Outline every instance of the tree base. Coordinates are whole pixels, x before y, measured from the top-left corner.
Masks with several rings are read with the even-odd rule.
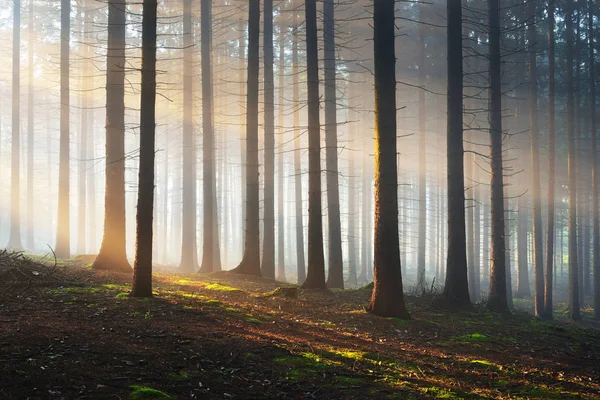
[[[127,259],[115,260],[108,260],[100,254],[96,259],[92,265],[92,268],[95,270],[122,273],[131,273],[133,270],[129,263]]]
[[[252,265],[252,263],[247,262],[243,260],[237,267],[229,271],[230,273],[246,275],[261,277],[262,275],[261,269],[259,264],[255,265]]]

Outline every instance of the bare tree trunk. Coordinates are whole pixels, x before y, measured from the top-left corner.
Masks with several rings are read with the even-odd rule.
[[[347,287],[352,288],[357,287],[357,264],[358,256],[356,238],[357,238],[356,219],[358,212],[356,204],[356,181],[355,152],[350,152],[348,156],[348,200],[347,207],[348,229],[347,233],[348,249],[348,278],[346,282]],[[352,80],[353,75],[350,75],[348,81],[348,129],[349,133],[348,137],[349,147],[354,150],[361,147],[356,134],[356,122],[357,116],[355,110],[354,98],[355,96]]]
[[[58,207],[57,238],[55,251],[57,258],[70,258],[70,207],[69,203],[70,181],[70,157],[69,153],[70,139],[70,131],[69,127],[70,113],[69,73],[70,63],[70,19],[71,5],[69,0],[61,0],[61,47],[60,78],[60,97],[61,101],[60,110],[60,145],[59,156]]]
[[[260,240],[259,217],[259,180],[258,147],[258,95],[259,73],[259,47],[260,25],[260,0],[249,0],[248,41],[248,58],[246,132],[246,227],[244,253],[241,263],[232,272],[260,276]]]
[[[244,78],[245,62],[245,50],[246,42],[244,22],[241,18],[237,26],[240,36],[238,41],[239,55],[238,64],[240,80],[239,90],[240,100],[240,152],[241,156],[240,177],[242,202],[241,221],[241,242],[245,242],[246,207],[246,163],[245,140],[245,105],[243,104],[243,100],[245,92],[245,82]]]
[[[7,247],[12,250],[18,251],[22,249],[21,238],[20,217],[20,67],[20,35],[21,13],[21,0],[14,0],[13,5],[13,48],[12,81],[12,114],[11,159],[11,172],[10,237]]]
[[[106,87],[106,178],[105,195],[104,234],[99,254],[93,265],[94,269],[109,270],[121,272],[130,272],[131,268],[127,259],[126,243],[125,178],[125,153],[124,149],[125,131],[124,112],[125,54],[126,4],[125,0],[110,0],[108,6],[108,37]]]
[[[418,232],[417,279],[417,287],[421,290],[425,290],[426,286],[425,257],[427,218],[426,179],[426,126],[425,103],[425,93],[424,89],[426,76],[425,71],[426,66],[425,41],[423,6],[423,4],[418,5],[419,15],[418,33],[419,39],[419,74],[418,78],[421,89],[418,92],[418,106],[419,110],[418,114],[419,146],[418,174],[419,182],[419,209]]]
[[[28,129],[27,139],[28,141],[27,148],[27,241],[27,245],[30,249],[34,249],[35,245],[34,240],[34,173],[34,132],[35,128],[34,123],[34,109],[35,105],[34,96],[34,81],[33,77],[34,63],[34,40],[35,36],[34,31],[34,0],[29,0],[29,25],[28,29],[29,33],[28,48]]]
[[[554,262],[555,208],[555,109],[555,59],[554,18],[555,0],[548,0],[548,90],[548,189],[546,237],[546,256],[544,290],[544,310],[543,314],[544,318],[552,319],[552,305]]]
[[[566,60],[567,76],[566,80],[567,94],[568,143],[568,184],[569,190],[568,217],[568,241],[569,275],[569,315],[572,320],[581,320],[580,311],[578,273],[577,246],[577,207],[576,174],[575,159],[576,155],[574,117],[573,62],[573,1],[569,0],[565,7],[566,14],[565,18],[566,24],[566,41],[567,51]]]
[[[460,0],[448,0],[447,9],[447,52],[448,56],[447,79],[448,90],[447,103],[447,173],[448,195],[448,246],[444,297],[447,305],[454,308],[470,307],[467,269],[465,219],[465,195],[463,131],[463,87],[462,24],[462,5]]]
[[[168,262],[168,237],[169,239],[168,218],[169,180],[169,140],[167,135],[165,133],[164,147],[164,161],[162,185],[162,209],[163,211],[161,228],[162,232],[162,240],[161,251],[160,251],[162,263],[165,264]]]
[[[265,172],[264,183],[263,236],[262,271],[263,277],[275,279],[275,272],[274,211],[274,149],[275,145],[274,130],[274,72],[273,61],[274,57],[273,42],[273,0],[264,0],[264,36],[263,47],[264,55],[263,59],[264,65],[264,169]]]
[[[528,271],[528,240],[527,236],[528,230],[528,217],[526,201],[521,195],[518,200],[518,223],[517,236],[518,243],[517,247],[518,255],[518,266],[517,287],[516,298],[527,298],[531,296]]]
[[[298,32],[300,26],[298,22],[297,10],[299,1],[293,0],[293,5],[292,24],[295,31],[292,38],[292,63],[294,114],[294,147],[295,193],[296,235],[297,273],[297,280],[298,284],[303,284],[306,279],[304,233],[302,193],[301,157],[300,128],[300,117],[299,113],[300,103],[299,71],[298,48]]]
[[[277,240],[278,257],[277,266],[277,281],[286,282],[285,263],[285,211],[284,168],[284,147],[285,143],[284,136],[285,132],[284,125],[285,124],[284,115],[285,71],[285,43],[287,27],[283,22],[280,26],[279,43],[279,88],[278,111],[279,115],[278,119],[279,131],[278,178],[278,213],[277,220],[278,224],[277,231],[278,235]],[[284,2],[280,7],[280,16],[284,11]]]
[[[326,289],[324,260],[323,241],[321,168],[320,161],[321,150],[320,139],[319,84],[318,67],[318,48],[316,0],[305,0],[305,7],[306,44],[307,66],[308,139],[309,171],[309,187],[308,194],[309,214],[308,237],[308,266],[306,279],[302,287],[313,289]]]
[[[195,141],[193,107],[194,103],[193,86],[194,65],[193,48],[194,43],[192,17],[192,0],[183,0],[183,76],[183,172],[182,205],[183,218],[182,225],[182,246],[179,270],[185,273],[195,272],[198,268],[196,230],[196,145]],[[203,129],[204,137],[208,133]],[[205,100],[203,95],[203,105]]]
[[[405,318],[410,318],[404,302],[398,232],[397,153],[396,97],[395,48],[394,0],[375,0],[374,5],[374,21],[375,105],[375,229],[374,246],[374,286],[368,311],[379,316]]]
[[[492,230],[491,235],[492,241],[490,283],[490,292],[487,306],[491,311],[502,312],[508,311],[506,283],[505,223],[502,140],[501,71],[500,36],[499,0],[489,0],[489,7],[488,11],[490,52],[489,57],[489,83],[490,97],[489,110],[491,149],[491,216]]]
[[[152,297],[152,256],[153,222],[155,141],[156,69],[156,50],[157,0],[143,0],[142,40],[141,99],[140,126],[140,155],[137,212],[136,249],[135,254],[132,296],[137,297]]]
[[[593,227],[592,240],[594,287],[593,295],[594,299],[594,316],[600,319],[600,214],[598,192],[599,188],[598,169],[596,109],[596,83],[594,49],[595,51],[594,38],[594,25],[593,21],[594,1],[589,0],[588,26],[589,48],[589,70],[590,104],[590,118],[592,141],[592,202],[593,216],[592,223]]]

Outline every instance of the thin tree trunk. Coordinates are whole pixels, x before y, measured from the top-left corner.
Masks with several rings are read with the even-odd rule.
[[[106,172],[104,227],[104,234],[99,254],[93,265],[94,269],[109,270],[121,272],[130,272],[131,268],[127,259],[126,248],[125,176],[125,152],[124,148],[125,132],[124,112],[125,56],[126,4],[125,0],[110,0],[108,6],[108,36],[107,59],[106,90]]]
[[[573,70],[573,1],[569,0],[566,5],[566,35],[567,57],[566,61],[567,75],[566,81],[567,93],[568,146],[568,184],[569,190],[568,217],[568,247],[569,269],[569,315],[572,320],[581,320],[580,311],[577,250],[577,199],[576,182],[577,178],[576,174],[575,159],[576,155],[574,117],[574,94],[573,85],[574,81]]]
[[[356,242],[357,235],[356,222],[356,216],[359,214],[356,206],[356,181],[355,152],[350,152],[348,156],[348,204],[347,202],[348,234],[347,238],[348,244],[348,278],[346,282],[347,287],[352,288],[357,287],[357,262],[358,258]],[[354,85],[352,82],[353,75],[350,74],[348,86],[348,128],[349,134],[348,138],[349,146],[352,150],[360,148],[356,132],[356,116],[354,100]]]
[[[245,50],[246,42],[244,22],[241,18],[238,24],[238,30],[240,34],[240,38],[238,40],[239,53],[238,64],[240,80],[239,90],[240,102],[240,151],[241,157],[240,176],[242,205],[241,218],[241,234],[240,236],[242,244],[245,240],[246,207],[246,163],[245,140],[245,106],[243,101],[245,93],[245,85],[246,83],[244,78],[245,62]]]
[[[465,195],[463,131],[463,82],[462,29],[462,4],[460,0],[448,0],[447,7],[447,51],[448,57],[447,72],[447,145],[448,223],[448,246],[444,295],[446,304],[452,308],[470,307],[470,301],[467,272],[465,217]]]
[[[168,263],[168,237],[169,239],[168,218],[169,180],[169,140],[167,135],[165,135],[164,146],[164,161],[162,185],[162,208],[163,212],[162,219],[162,238],[161,259],[163,264]]]
[[[427,218],[426,179],[426,134],[425,93],[424,89],[426,76],[425,71],[426,66],[425,39],[423,9],[424,5],[418,4],[419,16],[418,34],[419,38],[419,75],[418,77],[419,85],[422,89],[418,91],[418,107],[419,153],[418,164],[419,192],[418,196],[419,202],[418,233],[417,278],[417,287],[421,290],[425,290],[426,286],[425,258]]]
[[[284,136],[285,132],[284,125],[285,124],[284,115],[285,71],[285,42],[287,29],[287,25],[281,24],[279,38],[279,88],[278,111],[279,115],[278,119],[279,131],[278,178],[278,212],[277,221],[278,225],[277,230],[278,235],[277,240],[278,257],[277,266],[277,281],[286,282],[285,265],[285,209],[284,170],[284,147],[285,143]],[[284,2],[280,7],[280,14],[284,13]]]
[[[232,272],[260,276],[260,241],[259,218],[259,180],[258,147],[258,97],[259,75],[259,47],[260,25],[260,0],[249,0],[248,41],[248,60],[246,121],[246,227],[244,253],[241,263]]]
[[[595,48],[594,41],[594,25],[593,21],[594,1],[589,0],[588,27],[589,35],[589,76],[590,98],[590,118],[592,142],[592,202],[593,216],[592,223],[593,227],[592,240],[594,287],[593,295],[594,299],[594,316],[600,319],[600,214],[598,192],[600,183],[598,177],[599,172],[598,168],[596,110],[596,88],[595,61],[594,52]]]
[[[515,297],[520,298],[527,298],[531,296],[528,269],[528,240],[527,236],[528,230],[528,218],[527,207],[525,198],[522,196],[518,198],[518,222],[517,237],[518,243],[517,247],[518,255],[518,264],[517,291]]]
[[[274,163],[275,159],[274,150],[275,146],[274,129],[274,72],[273,61],[274,57],[273,42],[273,0],[264,0],[264,38],[263,45],[264,79],[263,83],[264,87],[264,174],[264,188],[263,229],[263,242],[262,265],[261,270],[264,277],[274,279],[275,277],[275,244],[274,231],[275,227],[274,192]]]
[[[35,128],[34,123],[34,109],[35,105],[34,96],[34,81],[33,77],[34,65],[34,40],[35,36],[34,31],[34,0],[29,0],[29,25],[28,29],[29,33],[28,48],[28,129],[27,139],[28,141],[27,148],[27,238],[26,242],[28,247],[33,250],[35,248],[34,237],[34,170],[34,132]]]
[[[309,180],[308,196],[309,214],[308,237],[308,266],[306,279],[302,287],[313,289],[326,289],[323,243],[322,202],[321,168],[320,161],[321,151],[320,136],[318,54],[317,19],[316,0],[305,0],[306,47],[307,63],[307,86],[308,130]]]
[[[489,112],[491,148],[491,208],[492,230],[491,235],[492,241],[490,283],[490,292],[487,306],[491,311],[502,312],[508,311],[506,283],[505,220],[503,176],[502,131],[501,77],[500,32],[499,0],[489,0],[488,14],[490,51],[489,56],[489,85],[490,95]]]
[[[70,76],[69,72],[70,64],[70,17],[71,7],[70,0],[61,0],[61,51],[60,74],[60,97],[61,101],[60,110],[60,141],[59,156],[58,205],[57,238],[55,252],[58,258],[70,258],[70,207],[69,203],[70,181],[70,157],[69,153],[70,139],[70,131],[69,127],[70,113],[70,93],[69,82]]]
[[[13,48],[12,81],[12,114],[11,159],[10,224],[10,235],[7,247],[12,250],[18,251],[22,250],[20,226],[20,124],[20,32],[21,10],[21,0],[14,0],[13,5]]]
[[[140,148],[139,177],[137,211],[136,249],[135,254],[132,296],[137,297],[152,297],[152,256],[153,222],[154,183],[155,139],[156,70],[156,50],[157,0],[143,0],[143,9],[142,38],[141,101],[140,124]]]
[[[374,285],[368,311],[379,316],[405,318],[410,318],[404,302],[398,232],[397,152],[396,93],[395,58],[394,42],[395,44],[394,0],[374,0],[374,36],[375,122],[375,217],[374,258]]]
[[[299,66],[298,32],[300,27],[298,22],[297,11],[299,0],[293,0],[293,5],[292,24],[295,30],[292,39],[292,61],[294,122],[294,147],[295,193],[296,235],[297,273],[297,280],[298,284],[303,284],[306,278],[304,239],[303,206],[302,201],[301,147],[300,138],[300,118],[299,111],[300,107]]]
[[[183,0],[183,77],[183,156],[182,160],[183,164],[182,209],[183,214],[181,259],[179,268],[181,272],[188,273],[195,272],[198,268],[196,230],[196,150],[193,109],[194,105],[193,85],[194,66],[193,47],[194,43],[192,17],[192,0]],[[204,128],[203,133],[205,138],[207,134]],[[205,100],[203,95],[203,105]]]

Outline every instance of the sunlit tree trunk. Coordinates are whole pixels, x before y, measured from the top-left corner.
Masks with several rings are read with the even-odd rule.
[[[574,98],[573,55],[573,0],[568,0],[566,7],[566,13],[565,17],[566,25],[566,64],[567,74],[566,78],[567,98],[568,143],[568,185],[569,189],[568,200],[568,247],[569,269],[569,315],[571,319],[576,320],[581,319],[580,313],[579,292],[577,251],[577,202],[576,179],[577,181],[575,162],[576,164],[576,155],[574,109],[575,102]]]
[[[247,86],[246,125],[246,226],[244,253],[241,263],[232,271],[238,273],[260,276],[260,239],[259,216],[259,175],[258,152],[258,102],[259,70],[259,47],[260,25],[260,0],[249,0],[248,41],[248,63]]]
[[[126,253],[126,231],[125,192],[125,152],[124,148],[125,134],[125,124],[124,120],[125,106],[124,102],[125,64],[126,1],[122,0],[110,0],[108,6],[108,35],[107,58],[106,88],[106,176],[104,222],[104,234],[99,254],[93,265],[94,269],[110,270],[122,272],[131,272]]]
[[[152,297],[152,256],[153,222],[154,181],[155,139],[156,70],[157,10],[157,0],[143,0],[142,40],[141,99],[140,126],[140,155],[137,212],[136,246],[134,266],[134,274],[132,292],[133,297]]]
[[[196,235],[196,146],[194,131],[194,103],[193,86],[194,66],[193,47],[192,0],[183,0],[183,122],[183,167],[182,208],[183,217],[182,224],[182,243],[180,264],[179,268],[181,272],[188,273],[198,270]],[[203,138],[208,133],[203,128]],[[203,104],[205,99],[203,95]]]
[[[70,116],[70,89],[69,82],[70,76],[69,72],[70,64],[70,17],[71,7],[70,0],[61,0],[61,50],[60,73],[60,131],[58,197],[58,207],[57,238],[55,252],[58,258],[70,258],[70,207],[69,203],[70,181],[70,153],[69,149],[70,143],[70,130],[69,126]]]
[[[294,122],[294,148],[295,194],[296,247],[297,263],[297,280],[298,284],[304,283],[306,276],[305,255],[303,212],[302,194],[301,153],[300,130],[300,118],[299,109],[300,109],[299,64],[298,33],[300,26],[298,22],[298,12],[299,0],[293,0],[292,7],[293,11],[292,18],[292,26],[295,31],[292,38],[292,63]]]
[[[161,251],[160,252],[162,263],[165,264],[168,262],[168,237],[169,239],[168,218],[169,214],[168,210],[169,188],[169,138],[165,133],[164,148],[164,157],[162,187],[162,221],[161,227],[162,233]]]
[[[263,224],[263,242],[262,265],[261,269],[264,277],[275,279],[275,274],[274,207],[274,149],[275,145],[274,130],[274,72],[273,61],[274,57],[273,42],[273,0],[264,0],[264,41],[263,45],[264,79],[264,158],[264,193]]]
[[[356,217],[358,215],[356,185],[356,179],[355,154],[359,153],[354,151],[349,153],[348,158],[348,200],[347,207],[348,229],[347,233],[348,249],[348,277],[346,283],[347,287],[352,288],[357,287],[357,260],[359,260],[356,238],[357,238]],[[354,96],[355,98],[354,85],[352,82],[353,74],[349,75],[348,92],[348,137],[349,147],[354,150],[358,150],[361,145],[358,140],[356,132],[356,123],[357,115],[355,111]]]
[[[238,58],[239,78],[240,116],[240,125],[239,129],[240,133],[240,152],[241,156],[240,175],[242,207],[241,208],[241,229],[240,242],[244,243],[245,239],[246,207],[246,163],[245,140],[245,117],[246,119],[244,99],[246,82],[244,78],[245,64],[245,52],[246,44],[245,27],[243,19],[241,18],[238,24],[238,29],[240,36],[238,40]]]
[[[451,307],[470,307],[470,301],[468,285],[466,248],[464,176],[463,119],[463,82],[462,29],[462,5],[460,0],[448,0],[447,7],[447,52],[448,56],[447,71],[447,153],[448,213],[448,246],[444,295],[447,305]]]
[[[27,147],[27,232],[26,241],[27,245],[30,249],[34,249],[35,245],[34,240],[34,152],[34,132],[35,128],[34,121],[34,109],[35,105],[34,94],[34,42],[35,38],[34,29],[34,0],[29,0],[29,23],[28,32],[29,36],[28,45],[28,128],[27,138],[28,142]]]
[[[515,297],[520,298],[526,298],[531,296],[528,271],[528,240],[527,236],[528,230],[528,217],[527,206],[525,198],[522,196],[518,198],[518,220],[517,237],[518,243],[517,247],[518,257],[517,291]]]
[[[490,291],[487,305],[490,310],[500,312],[508,311],[506,282],[505,225],[504,189],[503,184],[502,123],[501,84],[500,26],[499,9],[499,0],[489,0],[488,6],[489,38],[490,45],[489,50],[489,112],[491,148],[491,221],[492,227],[491,236],[492,240],[490,282]]]
[[[20,32],[21,10],[21,0],[14,0],[13,5],[13,47],[12,80],[12,117],[11,154],[11,158],[10,225],[10,235],[7,247],[12,250],[18,251],[22,249],[21,239],[20,214],[20,67]]]
[[[321,167],[321,159],[319,95],[317,20],[316,0],[305,0],[305,7],[306,44],[307,66],[308,143],[309,169],[308,208],[309,215],[308,234],[308,263],[307,276],[302,288],[321,289],[326,289],[324,260],[323,241]]]
[[[374,278],[374,285],[368,311],[380,316],[404,318],[410,318],[404,302],[398,233],[397,150],[395,51],[394,0],[374,0],[374,42],[375,116],[375,197]]]

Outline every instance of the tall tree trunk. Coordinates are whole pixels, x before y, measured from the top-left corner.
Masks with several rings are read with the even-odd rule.
[[[474,287],[472,291],[474,295],[474,301],[478,301],[480,299],[481,291],[481,261],[480,248],[481,230],[480,205],[481,197],[480,193],[481,191],[479,183],[479,167],[477,164],[475,155],[472,155],[473,171],[474,183],[473,194],[474,202],[473,206],[474,220],[474,236],[473,240],[474,250],[474,266],[473,281]]]
[[[158,0],[143,0],[142,40],[141,97],[140,128],[140,155],[137,212],[136,246],[134,266],[134,274],[132,292],[133,297],[152,297],[152,256],[153,222],[154,183],[155,139],[156,70],[157,8]]]
[[[127,259],[126,248],[125,176],[125,152],[124,147],[125,137],[124,106],[125,58],[126,0],[109,0],[108,7],[108,36],[107,59],[106,92],[106,173],[104,224],[104,233],[100,250],[98,256],[93,265],[95,269],[130,272],[131,268]]]
[[[13,5],[13,48],[12,81],[12,116],[11,157],[11,174],[10,235],[7,247],[13,250],[18,251],[22,249],[20,227],[20,120],[20,32],[21,10],[21,0],[14,0]]]
[[[365,134],[362,141],[362,181],[361,222],[362,226],[361,233],[361,258],[360,265],[361,269],[357,281],[358,286],[367,284],[367,270],[370,266],[372,249],[370,239],[370,232],[371,228],[370,223],[371,205],[370,201],[371,191],[371,170],[369,160],[369,155],[370,141]],[[361,125],[361,128],[364,128],[364,121]]]
[[[69,126],[70,114],[70,93],[69,82],[70,76],[69,72],[70,64],[70,17],[71,7],[70,0],[61,0],[61,51],[60,74],[60,97],[61,101],[60,110],[60,134],[58,196],[58,207],[57,238],[55,252],[58,258],[70,258],[70,207],[69,203],[70,181],[70,157],[69,153],[70,139],[70,130]]]
[[[568,185],[569,189],[568,200],[568,248],[569,270],[569,315],[571,319],[576,320],[581,319],[580,313],[578,271],[577,250],[577,203],[576,180],[577,180],[575,163],[576,151],[575,139],[574,102],[574,93],[573,86],[574,82],[573,71],[573,1],[569,0],[566,5],[566,36],[567,56],[566,61],[567,75],[566,79],[567,95],[568,144]]]
[[[277,221],[278,225],[277,230],[278,235],[277,240],[278,257],[277,266],[277,281],[286,282],[285,265],[285,209],[284,168],[284,148],[285,142],[284,137],[285,133],[284,124],[285,124],[284,115],[285,71],[285,43],[287,28],[286,24],[281,24],[279,38],[279,85],[278,114],[279,135],[278,176],[278,212]],[[280,7],[280,14],[284,13],[284,2]]]
[[[374,36],[375,122],[375,214],[374,261],[374,285],[368,311],[380,316],[404,318],[410,318],[404,302],[398,233],[397,148],[396,101],[395,46],[394,0],[374,0]]]
[[[529,72],[529,100],[531,143],[532,199],[533,207],[534,273],[534,312],[537,317],[543,314],[544,300],[544,275],[543,244],[541,210],[542,206],[541,202],[540,185],[539,139],[538,120],[537,89],[537,64],[536,60],[537,54],[537,29],[535,16],[536,16],[535,2],[528,2],[528,20]]]
[[[552,318],[552,314],[553,300],[552,301],[554,262],[555,208],[555,110],[555,48],[554,29],[555,21],[554,12],[555,8],[554,4],[555,0],[548,0],[548,190],[546,236],[546,256],[544,290],[544,310],[543,314],[544,318]]]
[[[425,290],[427,284],[425,272],[425,258],[427,218],[426,179],[426,126],[425,103],[425,93],[424,89],[426,76],[425,70],[426,66],[425,41],[423,5],[418,4],[419,16],[418,34],[419,38],[419,72],[418,81],[421,89],[418,92],[418,107],[419,153],[418,164],[419,206],[418,232],[417,277],[417,287],[421,290]]]
[[[294,117],[294,147],[295,192],[296,236],[297,274],[297,280],[298,284],[303,284],[306,277],[304,239],[303,206],[302,201],[301,147],[300,138],[300,118],[299,111],[300,107],[299,66],[298,32],[300,27],[297,16],[298,12],[299,0],[293,0],[293,5],[292,24],[295,31],[292,38],[292,62]]]
[[[355,151],[348,153],[348,200],[347,207],[348,229],[347,233],[348,249],[348,278],[346,282],[347,287],[352,288],[357,287],[357,264],[358,256],[356,238],[357,238],[356,219],[358,212],[356,204],[356,176],[357,172],[355,166]],[[361,147],[356,134],[356,120],[357,116],[355,110],[354,97],[355,99],[354,86],[352,79],[353,75],[349,75],[348,92],[348,140],[350,148],[354,150]]]
[[[307,59],[307,85],[308,131],[309,178],[308,199],[309,222],[308,229],[308,263],[307,276],[302,288],[326,289],[323,243],[321,167],[320,162],[321,149],[320,138],[319,85],[318,66],[318,48],[316,0],[305,0],[306,51]]]
[[[447,7],[447,52],[448,56],[447,71],[447,159],[448,209],[448,246],[444,297],[447,305],[454,308],[465,307],[470,307],[470,301],[467,272],[465,217],[465,195],[463,131],[463,80],[462,29],[462,2],[458,0],[448,0]]]
[[[35,247],[34,238],[34,155],[34,132],[35,128],[34,123],[34,81],[33,77],[34,65],[34,19],[34,0],[29,0],[29,24],[28,31],[29,35],[28,46],[28,129],[27,139],[28,141],[27,148],[27,237],[26,244],[32,251]]]
[[[195,141],[193,107],[194,102],[193,87],[194,63],[193,50],[194,40],[192,18],[192,0],[183,0],[183,45],[184,49],[183,62],[183,170],[182,205],[183,218],[182,225],[182,242],[181,259],[179,268],[181,272],[190,273],[198,270],[196,231],[196,145]],[[207,132],[203,129],[204,138]],[[203,105],[205,100],[203,95]],[[201,25],[204,26],[204,20]]]
[[[214,205],[216,201],[216,185],[214,151],[213,105],[212,58],[212,41],[211,0],[201,0],[201,50],[202,84],[203,162],[203,254],[200,272],[213,272],[215,268],[216,257],[215,244],[219,231],[215,227],[216,219]]]
[[[473,170],[473,154],[469,152],[465,154],[466,197],[467,204],[466,213],[467,262],[468,272],[469,294],[470,299],[474,302],[478,300],[478,296],[475,292],[475,274],[474,245],[474,206],[475,202],[473,198],[473,187],[474,183]],[[473,139],[471,134],[467,134],[467,141],[472,143]],[[467,109],[473,109],[473,106],[469,100]],[[469,148],[473,147],[470,144]]]
[[[264,173],[265,171],[264,182],[263,234],[262,273],[264,277],[274,279],[275,275],[274,206],[274,149],[275,145],[274,134],[274,72],[273,61],[274,57],[273,42],[273,0],[264,0],[264,41],[263,46],[264,56],[263,58],[264,66]]]
[[[528,240],[527,236],[528,230],[528,218],[527,207],[525,198],[522,196],[518,198],[518,223],[517,234],[518,246],[517,244],[518,260],[517,291],[515,297],[520,298],[527,298],[531,296],[528,269]]]
[[[588,26],[589,48],[589,76],[590,98],[590,124],[592,143],[592,205],[593,213],[592,226],[593,224],[592,242],[594,286],[594,314],[596,318],[600,318],[600,214],[598,192],[600,183],[599,179],[597,145],[596,102],[596,88],[595,61],[594,52],[595,48],[594,41],[594,32],[593,13],[595,4],[593,0],[589,0]]]
[[[330,288],[344,288],[343,269],[343,259],[341,237],[340,204],[338,172],[337,110],[335,36],[335,13],[334,0],[324,0],[323,7],[324,66],[325,116],[326,166],[327,185],[328,231],[328,267],[329,265],[327,284]]]
[[[489,112],[491,148],[491,208],[492,230],[491,235],[492,239],[490,285],[490,292],[487,306],[490,310],[500,312],[508,311],[506,282],[505,251],[506,246],[505,239],[505,219],[503,177],[502,130],[501,81],[500,30],[499,5],[499,0],[489,0],[488,6],[489,38],[490,45],[489,56],[489,87],[490,95]]]
[[[242,244],[245,240],[246,207],[246,163],[245,140],[245,106],[243,101],[245,92],[245,85],[246,83],[244,78],[245,62],[245,49],[246,43],[245,28],[243,19],[240,19],[238,26],[238,30],[240,34],[240,38],[238,40],[238,63],[240,82],[239,86],[240,106],[240,151],[241,157],[240,176],[242,205],[241,209],[241,234],[240,236]]]
[[[162,191],[162,212],[163,210],[161,227],[162,233],[162,238],[161,251],[160,251],[162,263],[165,264],[168,262],[168,237],[169,239],[168,218],[169,180],[169,140],[167,135],[165,133],[164,146],[164,160],[162,186],[161,193]]]
[[[260,239],[259,216],[259,180],[258,147],[258,97],[259,75],[259,47],[260,25],[260,0],[249,0],[248,41],[248,59],[246,121],[246,158],[247,162],[246,169],[246,228],[244,248],[244,254],[241,262],[232,272],[260,276]]]

